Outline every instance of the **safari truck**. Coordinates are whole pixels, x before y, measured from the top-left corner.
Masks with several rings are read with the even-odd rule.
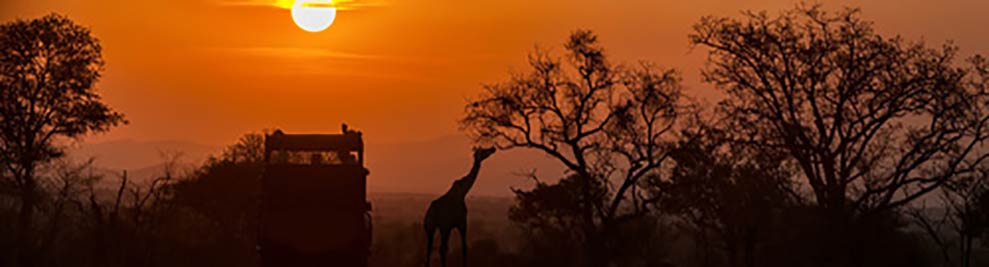
[[[366,199],[366,178],[369,172],[364,166],[364,147],[361,132],[348,130],[345,124],[342,134],[286,134],[278,130],[265,136],[264,158],[265,164],[262,179],[259,228],[257,249],[264,267],[289,266],[367,266],[371,237],[370,203]]]

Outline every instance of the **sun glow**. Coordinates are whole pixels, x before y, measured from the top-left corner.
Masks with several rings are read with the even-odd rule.
[[[295,0],[275,0],[272,2],[267,2],[274,6],[280,8],[287,9],[291,9],[291,7],[295,4]]]
[[[332,24],[335,18],[336,12],[336,8],[333,4],[333,0],[296,0],[291,7],[291,12],[293,20],[297,26],[306,31],[311,32],[319,32],[324,30]]]

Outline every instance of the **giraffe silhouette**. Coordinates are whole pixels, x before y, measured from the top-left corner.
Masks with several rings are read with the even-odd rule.
[[[426,257],[426,267],[430,264],[434,235],[438,229],[441,235],[440,254],[442,267],[446,267],[446,255],[451,231],[456,228],[461,236],[463,257],[463,266],[467,266],[467,243],[466,239],[467,223],[467,208],[465,202],[465,197],[470,190],[476,179],[482,162],[495,152],[496,148],[474,148],[474,161],[469,173],[461,179],[455,181],[449,190],[443,195],[431,202],[425,216],[423,225],[427,236]]]

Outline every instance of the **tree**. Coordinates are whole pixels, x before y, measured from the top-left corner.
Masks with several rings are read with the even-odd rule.
[[[173,196],[168,201],[185,211],[193,220],[183,223],[200,227],[210,234],[193,237],[203,240],[211,240],[217,246],[211,249],[214,255],[226,255],[212,260],[225,265],[250,265],[256,260],[254,250],[257,241],[258,207],[261,195],[261,178],[264,165],[264,135],[259,133],[250,133],[242,136],[237,143],[228,146],[221,155],[211,157],[199,168],[184,179],[173,184]]]
[[[47,254],[52,253],[56,250],[58,238],[65,232],[64,227],[67,222],[71,223],[72,205],[78,196],[82,195],[86,189],[91,189],[103,177],[92,173],[94,159],[89,159],[83,162],[74,162],[65,159],[61,159],[54,162],[50,177],[46,177],[44,183],[47,191],[51,194],[48,207],[46,216],[48,220],[44,228],[39,250],[42,253]]]
[[[65,16],[54,14],[32,20],[19,20],[0,25],[0,115],[0,161],[5,169],[3,187],[15,188],[20,200],[19,218],[17,222],[19,246],[33,247],[30,238],[32,220],[39,195],[39,186],[35,172],[39,165],[63,156],[62,148],[57,145],[60,139],[81,137],[92,132],[102,132],[125,122],[123,115],[113,110],[103,102],[96,90],[96,84],[102,71],[103,61],[99,42],[86,27],[77,25]]]
[[[689,37],[693,44],[709,49],[709,63],[702,73],[705,80],[726,92],[729,96],[719,104],[720,114],[750,144],[783,152],[800,170],[799,176],[810,188],[817,215],[824,223],[820,231],[820,258],[830,260],[833,265],[861,264],[867,255],[865,242],[880,242],[875,238],[863,239],[858,233],[877,233],[863,228],[895,225],[896,209],[940,187],[956,177],[973,172],[989,155],[976,153],[986,139],[989,119],[989,94],[987,88],[986,61],[977,56],[961,67],[954,62],[958,49],[950,44],[931,49],[922,43],[908,42],[899,37],[886,37],[874,31],[871,22],[861,19],[857,8],[827,13],[819,5],[801,6],[777,16],[748,12],[743,20],[712,17],[703,18]]]
[[[538,51],[529,57],[530,73],[513,75],[509,81],[484,86],[484,92],[468,104],[462,126],[478,142],[492,143],[502,149],[524,148],[540,151],[566,166],[578,186],[576,231],[581,233],[579,242],[586,258],[579,262],[592,266],[604,266],[613,260],[619,252],[613,238],[621,225],[643,217],[657,199],[644,190],[639,190],[640,185],[656,175],[668,157],[667,146],[676,135],[674,129],[678,121],[688,111],[683,104],[679,76],[673,70],[659,70],[646,63],[628,68],[609,63],[595,35],[589,31],[580,30],[572,33],[565,46],[568,58],[566,65],[559,59]],[[599,194],[595,187],[607,189]]]
[[[535,176],[531,176],[536,185],[530,190],[514,189],[516,203],[509,210],[509,219],[519,227],[524,235],[519,259],[524,266],[578,266],[581,258],[572,256],[580,252],[583,238],[579,229],[581,209],[580,203],[581,187],[579,176],[571,174],[554,183],[548,183],[540,180]],[[608,237],[610,249],[615,251],[613,263],[619,266],[633,265],[652,266],[665,266],[667,258],[664,252],[669,250],[671,229],[659,215],[651,214],[628,220],[610,232]],[[604,184],[596,183],[592,185],[592,195],[604,198],[607,194]],[[605,199],[596,199],[592,201],[600,202]]]
[[[799,204],[791,179],[794,167],[784,163],[780,154],[773,151],[731,142],[732,138],[729,131],[708,128],[700,131],[687,134],[697,136],[682,141],[674,148],[671,156],[675,162],[668,181],[657,185],[664,194],[661,208],[671,214],[677,215],[685,221],[688,230],[694,237],[693,241],[702,246],[711,246],[723,252],[728,266],[770,266],[767,259],[757,259],[757,255],[765,255],[764,247],[784,232],[782,222],[789,209]],[[716,257],[701,255],[706,261]]]
[[[973,153],[987,138],[986,126],[989,119],[989,96],[986,89],[986,61],[976,56],[968,67],[958,67],[953,64],[957,49],[949,44],[937,49],[875,33],[870,22],[862,20],[856,8],[830,13],[813,4],[786,11],[774,18],[764,13],[747,13],[744,20],[704,17],[689,37],[692,43],[709,49],[710,59],[702,77],[730,95],[720,105],[723,114],[750,143],[783,151],[800,167],[802,179],[810,185],[815,202],[835,223],[852,220],[855,216],[873,214],[894,209],[940,187],[956,176],[974,171],[977,164],[989,156]]]
[[[930,209],[925,205],[907,212],[912,218],[928,235],[939,249],[945,266],[955,266],[968,267],[973,265],[974,240],[982,238],[987,234],[989,227],[989,168],[983,166],[978,172],[966,175],[951,181],[940,189],[940,205],[935,206],[935,210]],[[957,263],[952,259],[958,258]]]
[[[541,181],[536,177],[532,176],[535,181],[535,187],[529,190],[513,189],[515,196],[515,203],[509,210],[509,219],[513,222],[519,224],[524,234],[525,242],[522,251],[532,266],[577,266],[576,257],[568,256],[580,252],[580,243],[582,239],[579,231],[573,231],[579,229],[581,185],[580,180],[576,175],[569,175],[552,184]],[[594,185],[591,196],[603,196],[605,192],[599,183]]]

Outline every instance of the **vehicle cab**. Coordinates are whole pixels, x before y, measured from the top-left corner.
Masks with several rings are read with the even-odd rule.
[[[264,266],[367,266],[371,237],[370,204],[366,199],[366,178],[369,172],[364,166],[364,145],[361,132],[348,130],[345,126],[341,134],[286,134],[279,130],[265,136],[264,167],[262,182],[258,249]]]

